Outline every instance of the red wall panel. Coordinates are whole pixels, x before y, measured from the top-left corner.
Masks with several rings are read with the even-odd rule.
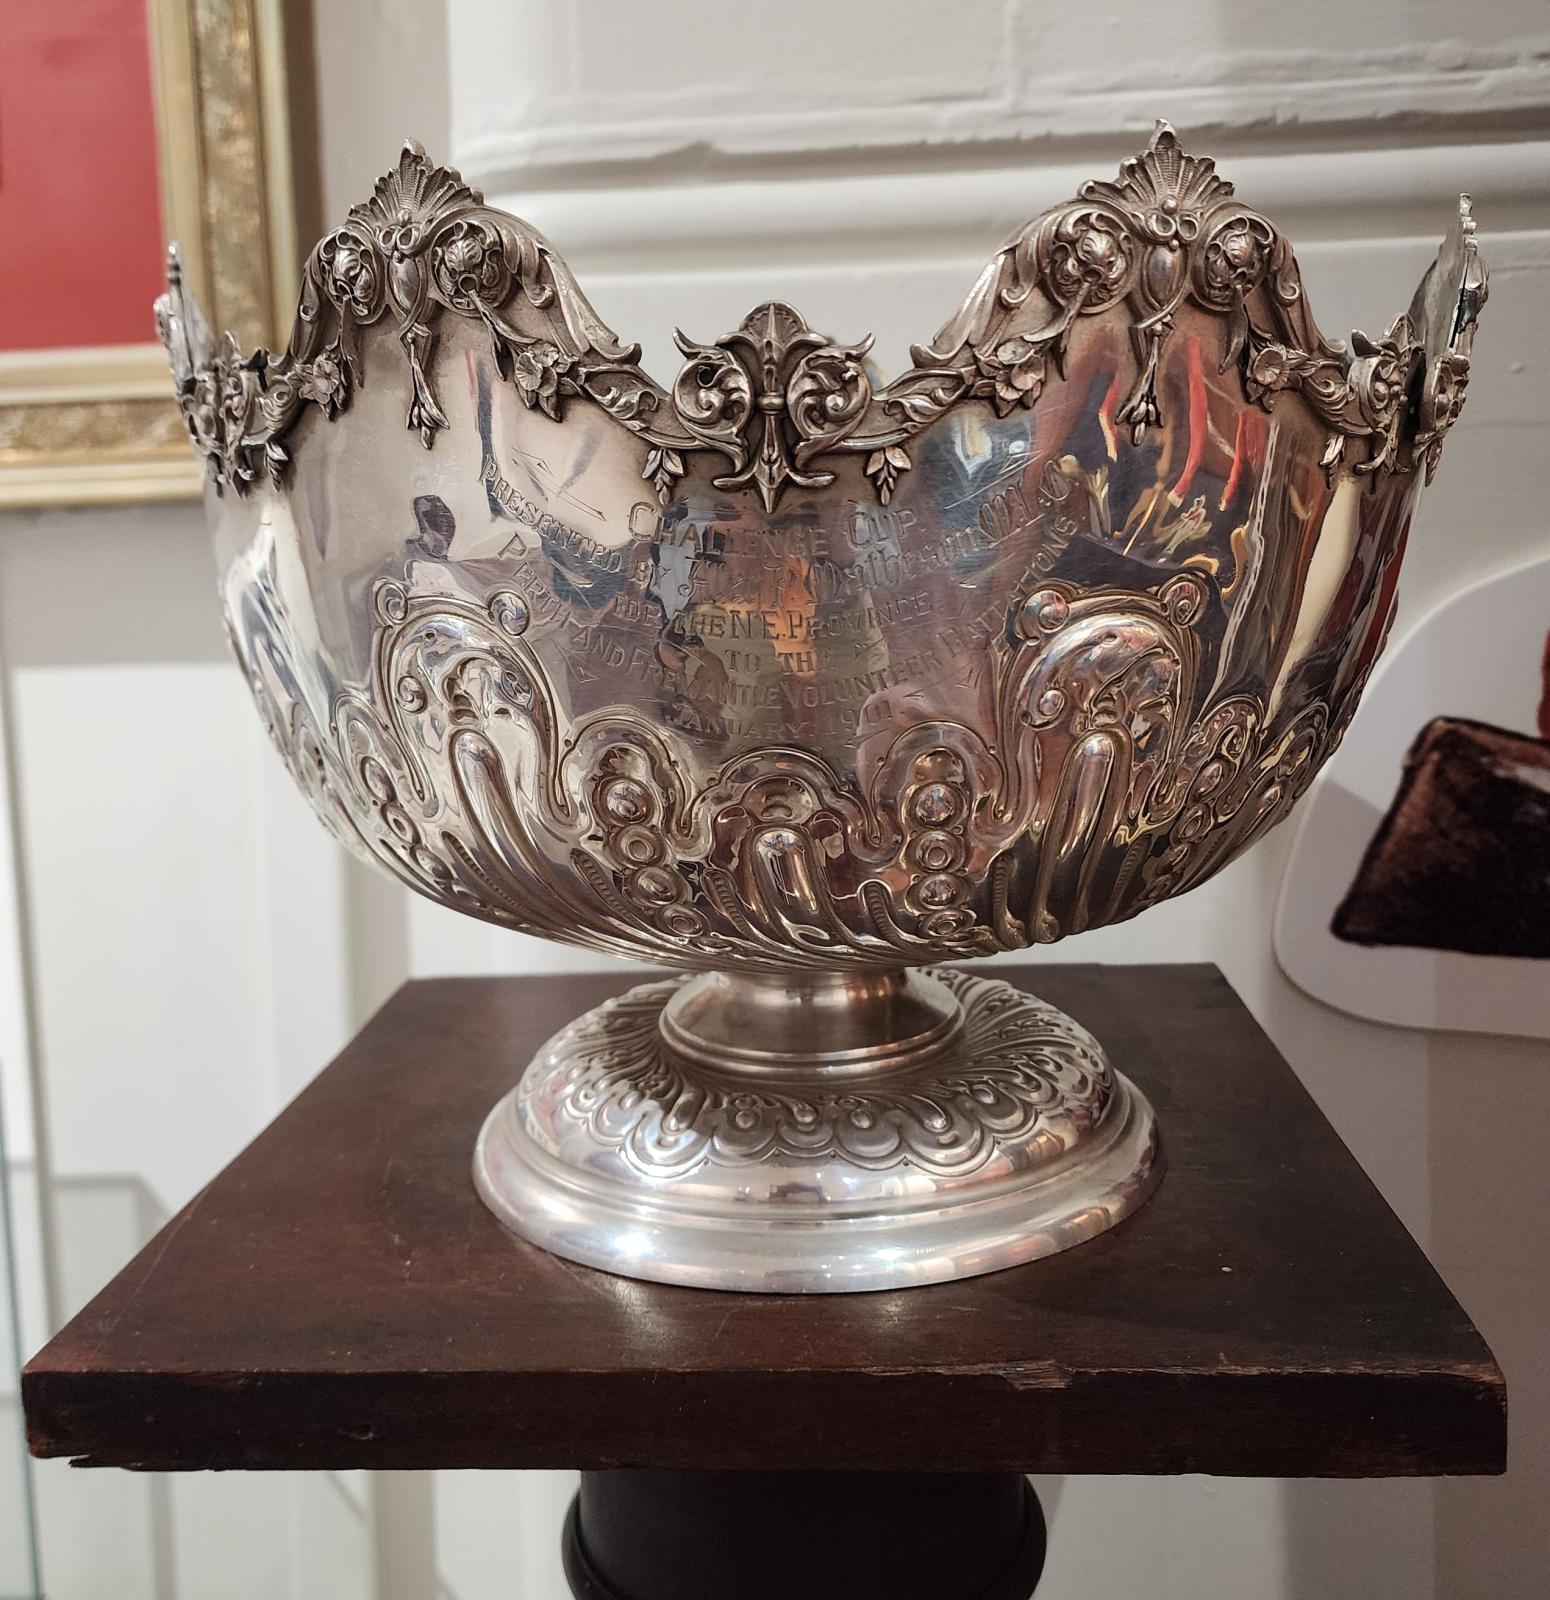
[[[0,350],[131,343],[154,338],[151,303],[160,286],[162,246],[157,147],[146,0],[4,0],[0,5]]]

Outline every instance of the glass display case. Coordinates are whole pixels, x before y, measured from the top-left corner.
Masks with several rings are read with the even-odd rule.
[[[36,1527],[33,1465],[27,1453],[20,1405],[19,1378],[22,1354],[9,1161],[6,1156],[4,1107],[0,1104],[0,1292],[4,1302],[0,1312],[0,1456],[0,1600],[42,1600]]]

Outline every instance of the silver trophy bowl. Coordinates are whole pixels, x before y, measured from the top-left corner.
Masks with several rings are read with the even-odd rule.
[[[562,1256],[640,1278],[764,1292],[883,1289],[972,1275],[1053,1252],[1100,1233],[1144,1201],[1163,1170],[1153,1110],[1081,1024],[1000,981],[936,964],[1036,946],[1129,917],[1200,883],[1284,817],[1339,741],[1385,638],[1414,502],[1462,401],[1475,316],[1486,295],[1467,203],[1409,309],[1382,337],[1328,343],[1313,323],[1282,235],[1161,124],[1147,152],[1026,226],[995,254],[952,319],[892,382],[873,372],[865,337],[843,343],[768,302],[719,340],[678,335],[683,366],[663,388],[600,320],[549,243],[414,148],[308,259],[292,341],[279,356],[212,341],[174,266],[158,317],[193,442],[206,458],[225,613],[236,654],[282,759],[340,842],[429,898],[495,924],[691,973],[642,985],[580,1018],[547,1043],[488,1119],[474,1159],[480,1193],[512,1229]]]

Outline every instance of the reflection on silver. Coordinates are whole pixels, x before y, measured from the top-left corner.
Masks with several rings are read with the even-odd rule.
[[[567,1257],[643,1277],[720,1288],[798,1292],[899,1287],[992,1270],[1062,1249],[1101,1232],[1145,1199],[1160,1173],[1154,1120],[1142,1096],[1110,1067],[1096,1041],[1064,1014],[999,982],[944,968],[912,978],[866,979],[862,1007],[920,984],[922,1010],[940,1009],[888,1066],[758,1058],[746,1045],[735,1060],[680,1046],[673,1008],[711,1000],[721,975],[644,985],[586,1016],[552,1040],[485,1126],[474,1165],[481,1192],[497,1214],[528,1237]]]
[[[158,313],[193,442],[206,455],[228,625],[258,705],[290,770],[338,838],[425,895],[496,924],[708,974],[684,986],[641,989],[558,1035],[486,1125],[476,1169],[485,1198],[512,1226],[563,1254],[634,1275],[747,1289],[871,1289],[962,1276],[1061,1248],[1106,1227],[1143,1198],[1159,1171],[1152,1112],[1077,1025],[998,983],[907,968],[1040,944],[1124,918],[1201,882],[1285,815],[1342,735],[1386,634],[1414,500],[1461,405],[1484,283],[1467,202],[1411,307],[1382,338],[1330,345],[1313,324],[1287,242],[1163,125],[1147,152],[1013,236],[939,335],[887,384],[868,365],[869,340],[833,341],[775,302],[709,343],[680,334],[683,368],[663,389],[598,318],[549,244],[414,149],[310,256],[292,344],[278,357],[213,342],[174,272]]]

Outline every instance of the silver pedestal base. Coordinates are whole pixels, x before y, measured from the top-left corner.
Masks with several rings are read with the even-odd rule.
[[[1106,1230],[1144,1201],[1162,1174],[1155,1116],[1142,1094],[1109,1064],[1094,1038],[1062,1012],[999,981],[947,970],[795,983],[718,975],[642,985],[588,1013],[550,1040],[487,1120],[476,1148],[475,1178],[484,1201],[514,1231],[560,1256],[627,1276],[701,1287],[758,1292],[835,1292],[892,1289],[977,1275],[1057,1252]]]

